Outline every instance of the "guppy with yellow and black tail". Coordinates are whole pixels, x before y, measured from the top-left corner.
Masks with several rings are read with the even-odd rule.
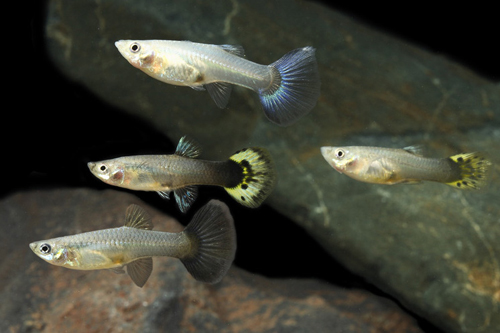
[[[481,152],[459,154],[446,158],[429,158],[421,156],[419,147],[407,147],[403,149],[398,149],[375,147],[350,146],[348,147],[322,147],[321,151],[324,158],[335,170],[357,180],[370,183],[381,184],[418,183],[422,181],[431,181],[443,183],[461,189],[478,189],[486,183],[487,172],[491,163]]]
[[[149,216],[140,206],[131,205],[127,208],[125,225],[119,228],[105,229],[30,243],[30,247],[37,256],[51,264],[77,270],[89,270],[110,269],[117,273],[125,273],[124,267],[136,286],[142,287],[148,279],[152,271],[153,264],[152,256],[166,256],[179,258],[191,275],[196,279],[203,282],[214,283],[218,282],[224,277],[234,260],[236,248],[236,235],[233,220],[228,208],[223,202],[212,200],[196,213],[191,221],[181,233],[175,233],[152,231],[153,225]]]
[[[275,170],[270,154],[263,148],[246,148],[237,152],[226,161],[209,161],[196,159],[202,150],[192,141],[183,136],[178,144],[175,154],[169,155],[150,155],[128,156],[96,162],[89,162],[88,166],[91,172],[99,179],[108,184],[133,190],[150,191],[156,191],[162,198],[169,199],[169,195],[172,190],[181,212],[186,212],[197,197],[197,185],[211,185],[222,186],[236,201],[245,206],[252,208],[258,207],[272,191],[275,181]]]

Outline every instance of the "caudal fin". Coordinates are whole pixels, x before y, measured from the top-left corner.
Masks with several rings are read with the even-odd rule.
[[[225,186],[225,190],[237,201],[243,205],[251,208],[255,208],[261,205],[271,192],[274,187],[276,177],[274,168],[274,164],[269,153],[265,148],[246,148],[239,151],[229,158],[238,164],[242,169],[242,179],[236,186],[229,188]]]
[[[320,82],[315,55],[315,49],[309,46],[294,50],[286,54],[281,59],[268,66],[271,68],[273,81],[267,89],[263,89],[259,91],[259,95],[265,114],[269,120],[281,126],[286,126],[290,125],[306,114],[310,112],[316,103],[320,94]]]
[[[234,259],[236,250],[236,234],[232,217],[228,208],[224,203],[217,200],[212,200],[196,212],[192,220],[184,231],[191,241],[192,247],[191,255],[180,259],[191,275],[197,280],[209,283],[217,283],[225,276]]]
[[[480,152],[475,152],[473,153],[468,153],[451,156],[450,159],[459,166],[460,174],[460,179],[446,184],[461,189],[479,189],[486,184],[488,170],[492,163]]]

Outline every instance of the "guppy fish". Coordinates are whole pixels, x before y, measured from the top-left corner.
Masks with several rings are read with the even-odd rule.
[[[244,51],[241,46],[204,44],[187,41],[152,40],[120,40],[114,44],[122,55],[130,64],[156,79],[169,84],[181,86],[188,86],[196,90],[206,90],[219,108],[225,108],[228,102],[231,91],[232,85],[239,85],[257,92],[267,118],[280,126],[290,125],[309,112],[315,105],[320,93],[320,82],[314,48],[309,46],[291,51],[275,62],[269,65],[262,65],[243,59]]]
[[[402,149],[356,146],[349,147],[322,147],[321,152],[326,161],[337,171],[357,180],[370,183],[381,184],[416,183],[423,181],[431,181],[443,183],[461,189],[478,189],[485,184],[488,169],[491,163],[481,152],[459,154],[445,158],[429,158],[421,156],[419,147],[407,147]]]
[[[197,280],[209,283],[217,283],[224,277],[234,259],[236,248],[236,235],[232,217],[227,206],[221,202],[213,199],[196,213],[187,227],[181,233],[175,233],[152,231],[153,227],[150,216],[140,206],[130,205],[126,211],[125,226],[114,228],[94,231],[68,236],[34,242],[29,245],[31,249],[37,256],[51,264],[77,270],[89,270],[110,269],[117,273],[125,273],[124,267],[136,286],[143,287],[152,272],[153,265],[152,256],[166,256],[179,258],[191,275]]]
[[[175,154],[169,155],[150,155],[128,156],[96,162],[89,162],[88,166],[91,172],[99,179],[108,184],[133,190],[156,191],[163,199],[169,199],[169,195],[172,190],[180,210],[185,213],[197,197],[197,185],[213,185],[222,186],[237,201],[246,207],[256,208],[264,201],[273,189],[275,181],[274,165],[268,152],[263,148],[246,148],[237,152],[226,161],[210,161],[194,159],[202,152],[197,144],[183,136],[178,144]]]

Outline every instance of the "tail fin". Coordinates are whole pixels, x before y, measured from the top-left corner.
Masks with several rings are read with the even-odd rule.
[[[269,152],[263,148],[245,148],[232,155],[229,159],[235,162],[241,167],[243,172],[241,182],[237,185],[231,188],[224,188],[236,201],[243,205],[251,208],[255,208],[261,205],[271,192],[274,187],[276,177],[273,163]]]
[[[286,126],[290,125],[306,114],[310,112],[315,105],[320,94],[320,82],[315,55],[315,49],[309,46],[294,50],[286,54],[280,59],[269,66],[272,71],[273,81],[267,89],[263,89],[259,91],[259,95],[266,117],[271,121],[281,126]]]
[[[451,160],[456,163],[460,171],[460,177],[458,180],[448,183],[447,184],[460,189],[479,189],[486,184],[488,170],[491,164],[491,162],[481,153],[476,152],[472,153],[468,153],[455,155],[450,157]]]
[[[192,254],[188,257],[180,259],[191,275],[197,280],[209,283],[217,283],[225,276],[234,259],[236,250],[236,234],[232,217],[228,208],[224,203],[216,200],[212,200],[196,212],[192,220],[184,231],[188,236],[192,243]]]

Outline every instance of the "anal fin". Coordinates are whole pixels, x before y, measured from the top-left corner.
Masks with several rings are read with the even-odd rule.
[[[207,91],[218,107],[222,109],[226,107],[228,103],[232,89],[232,85],[228,83],[224,82],[216,82],[212,83],[203,85]]]
[[[142,288],[149,278],[151,274],[153,266],[152,257],[147,257],[149,258],[144,258],[136,260],[132,262],[127,265],[127,272],[128,274],[136,285]]]
[[[197,197],[198,191],[196,186],[188,186],[175,190],[174,191],[174,195],[179,208],[181,212],[186,213],[189,208],[196,199]]]

